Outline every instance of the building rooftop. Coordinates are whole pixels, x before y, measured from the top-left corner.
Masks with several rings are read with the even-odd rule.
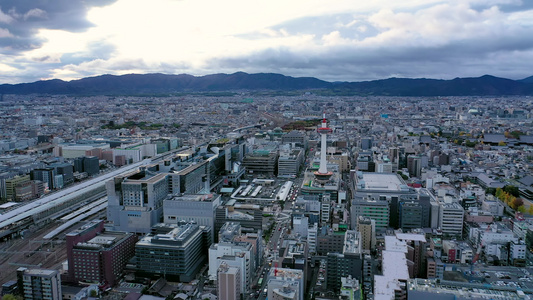
[[[426,242],[425,236],[422,234],[404,233],[396,233],[396,238],[400,240],[407,241],[415,241]]]
[[[114,232],[106,231],[105,233],[101,233],[90,240],[86,242],[77,243],[74,247],[76,249],[103,249],[111,247],[121,240],[130,235],[129,233],[121,232]]]
[[[366,173],[358,172],[357,177],[357,189],[360,190],[362,189],[367,190],[376,190],[399,191],[409,191],[409,187],[401,180],[397,174],[379,173]]]
[[[157,244],[173,244],[177,243],[180,244],[186,242],[190,235],[194,233],[199,226],[195,224],[190,223],[182,225],[173,229],[167,233],[163,234],[149,235],[142,238],[137,244],[143,246]]]
[[[303,278],[303,272],[304,271],[295,269],[279,268],[272,268],[270,272],[270,275],[275,277],[278,278],[282,278],[299,279]]]
[[[356,231],[351,230],[347,230],[345,236],[344,246],[343,253],[346,254],[357,254],[361,253],[360,233]]]
[[[24,275],[35,276],[43,276],[47,277],[48,276],[52,276],[58,273],[58,271],[57,270],[41,269],[27,269],[24,271]]]
[[[401,284],[399,280],[405,280],[409,279],[409,275],[407,265],[407,260],[405,254],[407,251],[407,245],[403,242],[399,240],[394,236],[385,236],[385,249],[383,252],[383,275],[378,275],[374,276],[374,287],[375,300],[387,300],[394,299],[394,291],[400,288]]]
[[[527,299],[522,291],[516,290],[508,290],[498,289],[491,285],[483,284],[457,282],[449,281],[442,281],[438,283],[433,279],[411,279],[407,281],[407,290],[413,292],[411,291],[426,292],[423,294],[418,295],[413,299],[427,299],[427,293],[438,295],[446,294],[449,295],[449,299],[502,299]]]

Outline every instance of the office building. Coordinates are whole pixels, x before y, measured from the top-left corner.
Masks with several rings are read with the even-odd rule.
[[[240,224],[235,222],[226,222],[220,229],[218,233],[218,241],[221,242],[230,242],[234,241],[235,238],[239,237],[242,233]]]
[[[373,144],[373,139],[370,137],[363,137],[362,139],[361,137],[360,146],[361,150],[370,150],[372,148]]]
[[[439,228],[441,229],[443,234],[447,234],[453,236],[461,236],[463,231],[464,210],[460,204],[456,202],[440,202],[439,217]]]
[[[112,230],[121,231],[143,233],[149,233],[152,226],[160,222],[163,215],[163,201],[169,193],[169,175],[161,173],[156,174],[146,169],[143,169],[123,175],[117,176],[106,183],[108,199],[107,219]]]
[[[302,270],[307,275],[308,257],[308,246],[305,241],[295,240],[285,240],[279,249],[281,258],[281,268],[297,269]]]
[[[25,183],[30,181],[31,180],[29,175],[23,175],[21,176],[14,176],[13,178],[7,179],[5,181],[6,199],[10,201],[15,200],[16,198],[16,189],[17,185]]]
[[[136,267],[139,274],[143,274],[154,277],[160,276],[172,280],[188,282],[194,279],[201,268],[206,262],[207,255],[207,248],[211,241],[211,228],[188,223],[188,224],[167,227],[168,233],[148,234],[135,244]]]
[[[304,153],[303,149],[281,149],[278,161],[278,176],[285,177],[295,177],[299,172],[302,166],[304,159]]]
[[[273,279],[269,281],[268,288],[267,299],[286,300],[294,300],[303,299],[299,293],[299,282],[286,282],[282,280]]]
[[[355,192],[352,202],[351,213],[352,211],[351,222],[352,226],[356,225],[357,219],[360,215],[370,217],[376,221],[376,230],[381,231],[387,227],[399,228],[399,203],[408,200],[418,201],[419,196],[416,190],[406,185],[404,181],[398,174],[380,173],[365,173],[356,171],[352,179],[354,184]]]
[[[219,267],[217,273],[217,291],[218,299],[237,300],[241,300],[241,278],[240,269],[236,267],[230,267],[227,263],[222,263]]]
[[[305,286],[304,288],[305,280],[303,271],[284,268],[271,268],[267,276],[268,292],[267,299],[280,299],[303,300],[305,299]]]
[[[347,233],[344,231],[338,231],[328,230],[328,227],[323,227],[318,229],[318,233],[316,245],[316,253],[319,255],[327,255],[327,253],[341,253],[344,246],[345,234]]]
[[[357,230],[360,234],[361,238],[361,245],[362,249],[368,251],[375,250],[376,244],[376,229],[375,220],[368,217],[363,216],[359,216],[357,220]]]
[[[47,185],[50,190],[58,188],[57,186],[57,182],[55,182],[56,170],[53,168],[39,168],[41,169],[36,169],[32,170],[31,175],[32,180],[38,180],[44,182],[46,186]]]
[[[341,280],[341,286],[340,295],[345,298],[343,299],[352,300],[357,300],[361,299],[361,293],[359,281],[356,279],[350,277],[352,276],[347,276],[349,277],[342,277]]]
[[[215,213],[216,219],[215,230],[219,231],[223,224],[227,222],[236,222],[240,224],[242,229],[246,232],[257,232],[258,230],[262,230],[263,218],[263,212],[260,205],[240,205],[237,203],[226,203],[226,205],[222,205],[217,208]]]
[[[36,180],[28,181],[18,184],[15,188],[15,201],[27,201],[33,199],[38,198],[43,195],[45,190],[43,182]]]
[[[315,223],[308,228],[307,233],[308,231],[307,240],[309,252],[311,254],[315,254],[317,250],[318,227],[318,225],[319,224]]]
[[[72,164],[68,163],[55,163],[57,164],[52,164],[49,166],[55,168],[57,176],[58,175],[62,175],[64,184],[66,185],[70,184],[74,182],[74,175],[73,177],[74,168]]]
[[[326,260],[326,278],[327,288],[332,291],[339,292],[342,285],[341,278],[350,276],[355,279],[362,281],[362,267],[363,265],[361,244],[359,232],[348,230],[345,235],[343,250],[341,253],[328,253]]]
[[[389,203],[385,200],[372,200],[363,198],[365,199],[354,199],[352,203],[352,224],[357,224],[356,221],[359,217],[365,217],[373,220],[375,224],[376,231],[384,231],[388,227],[389,223]]]
[[[17,269],[17,276],[19,283],[19,288],[25,300],[53,300],[62,299],[61,280],[59,271],[55,270],[37,269],[29,269],[21,267],[22,268]]]
[[[215,228],[215,213],[217,208],[220,204],[221,196],[216,194],[185,194],[183,195],[174,195],[166,198],[163,202],[164,223],[171,224],[177,224],[182,221],[189,222],[194,222],[199,225],[209,226],[211,228]],[[214,240],[216,232],[213,232],[212,240]]]
[[[95,175],[99,173],[99,161],[98,157],[94,156],[80,156],[82,157],[77,157],[74,161],[74,171],[81,173],[84,172],[88,174],[90,176]]]
[[[244,158],[242,163],[248,172],[256,174],[264,174],[270,176],[277,175],[277,164],[279,155],[277,151],[272,151],[265,149],[263,150],[256,150],[251,153],[248,153]]]
[[[385,236],[385,248],[382,252],[382,275],[374,275],[374,299],[405,299],[405,281],[409,279],[409,275],[406,256],[407,250],[407,244],[393,236]]]
[[[281,143],[284,144],[292,144],[296,146],[305,150],[307,150],[308,146],[308,138],[304,132],[293,130],[288,133],[283,135],[281,138]]]
[[[219,266],[223,262],[231,266],[240,268],[242,293],[246,292],[250,287],[252,276],[252,271],[256,269],[255,262],[254,251],[251,244],[246,242],[220,242],[210,246],[208,251],[209,255],[209,268],[208,273],[211,278],[215,278]]]

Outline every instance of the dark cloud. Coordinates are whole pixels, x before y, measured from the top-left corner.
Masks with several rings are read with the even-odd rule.
[[[117,47],[107,41],[101,41],[89,43],[87,50],[83,52],[71,53],[66,53],[62,55],[60,59],[61,63],[66,65],[71,64],[79,64],[83,62],[99,59],[107,60],[107,59],[111,58],[113,52],[114,52]]]
[[[384,45],[372,47],[359,44],[338,45],[316,51],[308,50],[297,51],[287,48],[269,49],[244,57],[234,57],[214,59],[207,64],[227,70],[231,69],[252,72],[263,72],[267,71],[278,72],[296,76],[312,76],[327,80],[347,80],[352,81],[369,80],[392,77],[402,77],[417,78],[422,77],[447,79],[451,78],[489,74],[517,79],[531,75],[531,64],[520,60],[520,53],[527,57],[527,53],[533,53],[533,36],[525,31],[518,31],[513,34],[509,34],[495,37],[473,37],[463,40],[451,41],[440,46],[400,45]]]
[[[482,11],[483,10],[491,7],[492,6],[496,6],[498,7],[500,11],[508,13],[524,11],[532,10],[533,8],[533,1],[529,0],[521,0],[523,1],[506,3],[494,4],[490,3],[490,2],[486,4],[477,4],[472,6],[472,8],[478,11]]]
[[[86,18],[88,11],[91,7],[109,5],[117,0],[62,0],[46,1],[24,0],[2,0],[0,3],[0,28],[8,30],[11,36],[0,38],[0,53],[11,54],[36,48],[38,48],[44,41],[35,36],[39,29],[58,29],[73,32],[81,32],[93,26]]]
[[[378,31],[371,23],[366,20],[366,16],[344,13],[321,16],[314,16],[298,18],[278,24],[269,28],[272,32],[254,32],[238,35],[238,37],[249,39],[259,39],[269,37],[269,34],[275,33],[280,36],[284,34],[293,35],[300,35],[305,34],[310,35],[314,35],[316,39],[320,39],[324,35],[331,33],[333,31],[338,31],[344,38],[359,39],[363,39],[367,37],[376,35]]]

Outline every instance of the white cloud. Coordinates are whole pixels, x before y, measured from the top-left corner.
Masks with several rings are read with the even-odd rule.
[[[0,6],[0,23],[10,23],[14,21],[14,18],[11,16],[3,12]]]
[[[152,0],[118,0],[112,5],[94,8],[89,11],[87,21],[95,25],[80,32],[40,28],[34,38],[43,42],[33,49],[23,51],[18,57],[33,68],[42,68],[47,77],[69,79],[106,73],[120,74],[129,73],[168,72],[198,74],[241,71],[283,72],[288,75],[311,76],[349,80],[372,79],[360,76],[360,72],[375,79],[388,74],[406,74],[406,76],[453,77],[473,74],[472,59],[479,74],[494,73],[510,74],[509,68],[518,62],[514,59],[533,49],[533,10],[518,10],[523,2],[512,0],[411,0],[399,1],[317,0],[267,1],[232,0],[222,1],[198,0]],[[34,8],[17,17],[28,21],[51,17],[45,10]],[[4,13],[0,9],[0,23],[16,22],[15,11]],[[533,69],[533,62],[522,62],[519,69],[522,74],[526,68]],[[17,35],[14,31],[0,29],[0,37]],[[424,63],[424,68],[410,66],[416,59]],[[505,5],[514,7],[513,12],[502,9]],[[106,44],[94,50],[94,44]],[[454,69],[442,67],[454,63]],[[499,62],[489,61],[498,56]]]
[[[48,17],[47,13],[43,10],[38,8],[34,8],[25,13],[23,17],[24,20],[27,20],[31,18],[44,19],[45,19]]]
[[[9,31],[9,30],[2,28],[0,28],[0,38],[10,37],[14,37],[13,36]]]

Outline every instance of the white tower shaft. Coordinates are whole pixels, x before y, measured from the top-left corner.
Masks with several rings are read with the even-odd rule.
[[[321,150],[320,157],[320,164],[318,172],[321,174],[326,174],[327,172],[327,161],[326,157],[327,139],[327,134],[323,133],[321,133],[321,147],[320,152]],[[325,127],[324,124],[323,122],[323,127]]]

